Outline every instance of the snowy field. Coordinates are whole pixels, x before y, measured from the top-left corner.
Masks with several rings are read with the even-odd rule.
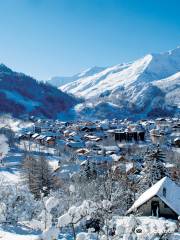
[[[19,226],[5,226],[7,227],[0,226],[0,239],[3,240],[37,240],[39,232],[33,230],[29,228],[22,225],[17,225]]]
[[[7,181],[13,183],[19,183],[17,182],[21,181],[20,174],[21,174],[21,170],[20,166],[25,153],[25,149],[23,144],[19,145],[18,145],[14,148],[9,151],[3,160],[3,164],[1,164],[0,172],[1,174],[1,179],[2,177],[4,181]],[[37,144],[32,144],[31,148],[34,156],[39,156],[43,153],[48,161],[52,169],[56,169],[58,166],[58,156],[54,155],[55,150],[52,148],[47,148],[45,149],[41,147]]]

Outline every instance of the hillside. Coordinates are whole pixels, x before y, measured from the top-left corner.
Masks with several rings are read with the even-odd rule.
[[[0,68],[0,113],[9,113],[16,117],[19,117],[25,115],[32,115],[50,118],[55,118],[59,115],[57,114],[67,111],[77,103],[77,100],[73,97],[67,94],[48,84],[36,81],[35,79],[24,74],[15,72],[10,69],[1,63]]]
[[[180,68],[180,47],[164,53],[156,54],[149,54],[142,58],[131,63],[121,64],[106,68],[104,70],[86,77],[82,76],[78,80],[65,84],[59,88],[64,91],[86,99],[88,103],[94,103],[92,108],[93,110],[93,115],[96,115],[94,109],[101,111],[99,107],[102,102],[114,104],[121,108],[118,115],[122,117],[126,115],[126,112],[131,115],[139,117],[154,116],[163,116],[175,114],[179,112],[180,80],[179,76]],[[87,103],[85,107],[87,109]]]

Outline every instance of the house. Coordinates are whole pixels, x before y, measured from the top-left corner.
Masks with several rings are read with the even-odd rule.
[[[34,134],[30,137],[34,140],[39,136],[41,135],[37,133]]]
[[[93,132],[97,131],[97,129],[95,125],[91,125],[91,126],[88,125],[87,127],[87,125],[83,127],[82,126],[81,131],[88,132]]]
[[[177,219],[180,214],[180,187],[168,177],[164,177],[151,187],[147,190],[136,200],[132,206],[127,212],[127,214],[133,213],[134,212],[138,212],[144,216],[153,216],[169,218],[173,219]]]
[[[32,136],[34,133],[28,132],[27,133],[18,135],[18,139],[21,140],[29,140]]]
[[[123,155],[112,154],[113,163],[115,164],[119,164],[121,162],[126,162],[127,160],[125,156]]]
[[[37,136],[35,140],[40,143],[43,144],[44,143],[44,139],[47,137],[44,135],[39,135],[38,138]]]
[[[81,149],[76,150],[76,153],[79,155],[85,155],[90,152],[89,151],[89,150],[85,148],[81,148]]]
[[[47,144],[49,146],[54,146],[56,142],[55,138],[51,136],[49,136],[44,139],[45,144]]]

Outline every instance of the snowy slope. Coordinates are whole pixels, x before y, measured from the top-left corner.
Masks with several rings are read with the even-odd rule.
[[[106,68],[100,67],[94,66],[94,67],[87,69],[79,73],[72,76],[62,77],[64,76],[58,76],[54,77],[47,81],[49,83],[57,87],[59,87],[65,85],[65,84],[73,82],[79,79],[79,78],[91,76],[100,72],[104,70]]]
[[[96,116],[105,115],[100,113],[106,113],[111,119],[114,111],[115,113],[114,117],[123,117],[134,116],[143,117],[152,116],[150,117],[164,116],[178,114],[180,103],[179,77],[180,67],[180,47],[164,53],[156,54],[149,54],[142,58],[131,63],[116,65],[112,67],[109,67],[95,74],[88,76],[82,76],[77,80],[65,85],[61,86],[60,89],[66,92],[85,99],[87,104],[84,104],[84,110],[81,106],[80,114],[88,114]],[[112,103],[112,114],[110,114],[110,103]],[[86,106],[91,103],[92,107]]]
[[[88,76],[82,76],[77,80],[71,83],[61,86],[61,90],[72,93],[72,94],[84,97],[85,98],[89,98],[96,97],[108,90],[113,91],[122,86],[127,88],[134,84],[145,83],[151,82],[155,80],[160,80],[158,79],[166,78],[180,71],[180,47],[171,51],[165,53],[159,54],[150,54],[129,64],[122,64],[107,68],[99,73]]]
[[[1,63],[0,66],[0,113],[9,113],[14,116],[19,117],[25,115],[32,115],[44,117],[53,118],[57,117],[61,113],[70,110],[76,103],[76,99],[68,94],[64,93],[51,85],[36,81],[36,80],[24,74],[15,72],[10,69]]]
[[[170,104],[174,105],[178,105],[176,106],[180,107],[180,72],[178,72],[173,75],[167,78],[159,80],[160,81],[156,81],[152,84],[160,88],[165,94],[166,101]]]
[[[111,89],[111,90],[117,85],[119,85],[119,83],[115,81],[118,76],[122,73],[123,74],[129,66],[129,64],[121,64],[123,65],[118,65],[111,67],[108,68],[99,73],[86,77],[82,77],[76,81],[72,83],[62,86],[61,89],[66,92],[69,92],[75,95],[78,95],[83,97],[88,98],[95,96],[97,96],[103,92],[103,91]],[[114,82],[110,82],[113,80],[114,78]],[[125,73],[124,76],[125,78]]]

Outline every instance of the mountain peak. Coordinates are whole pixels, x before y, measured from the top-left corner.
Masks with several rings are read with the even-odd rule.
[[[180,57],[180,46],[175,47],[177,48],[171,50],[168,52],[170,56],[171,55],[172,55]]]
[[[78,77],[87,77],[94,74],[98,73],[104,70],[106,68],[104,67],[93,66],[93,67],[86,69],[80,73],[79,72]]]
[[[13,71],[4,64],[2,62],[0,65],[0,72],[3,73],[12,73]]]

